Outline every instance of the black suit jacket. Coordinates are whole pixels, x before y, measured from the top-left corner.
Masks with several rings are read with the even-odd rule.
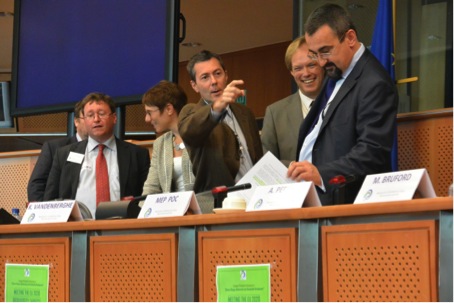
[[[50,140],[45,142],[42,147],[41,152],[32,173],[27,187],[28,201],[43,201],[44,194],[47,181],[52,165],[54,157],[58,148],[77,142],[76,135],[71,137],[67,137]]]
[[[74,152],[84,154],[87,146],[88,140],[84,140],[58,149],[50,172],[44,196],[45,201],[57,199],[75,199],[79,182],[80,171],[83,164],[66,161],[70,152]],[[147,177],[150,165],[150,158],[148,150],[133,144],[117,139],[116,140],[119,170],[120,190],[120,197],[131,196],[140,196],[142,192],[144,183]]]
[[[320,199],[323,205],[333,204],[333,192],[335,187],[329,184],[330,179],[338,175],[350,176],[355,180],[346,186],[345,203],[352,203],[356,196],[366,175],[391,171],[391,152],[396,125],[396,118],[398,102],[398,94],[394,83],[387,72],[367,48],[349,75],[346,79],[330,105],[323,120],[318,136],[313,147],[312,162],[318,169],[326,189],[326,193],[317,188]],[[308,115],[301,125],[299,135],[297,153],[297,161],[304,140],[317,114],[321,99],[324,94],[325,86]]]

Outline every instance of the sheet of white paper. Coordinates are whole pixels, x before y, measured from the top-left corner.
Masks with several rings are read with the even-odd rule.
[[[287,172],[288,168],[274,156],[271,152],[267,152],[249,171],[246,175],[237,182],[237,185],[241,184],[250,183],[251,185],[251,189],[228,193],[228,196],[238,196],[244,198],[248,202],[249,202],[257,186],[261,186],[281,184],[296,183],[291,179],[287,177]]]

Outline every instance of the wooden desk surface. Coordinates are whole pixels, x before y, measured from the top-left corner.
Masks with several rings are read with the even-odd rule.
[[[364,204],[331,206],[304,208],[285,210],[267,211],[221,214],[188,215],[181,217],[158,218],[148,219],[132,219],[74,222],[40,224],[6,225],[0,226],[0,234],[38,233],[47,232],[55,232],[109,230],[116,230],[157,228],[187,226],[216,225],[238,223],[284,221],[348,217],[356,216],[413,213],[433,211],[449,210],[453,209],[453,197],[438,197],[430,199],[421,199],[393,202],[388,202]]]
[[[285,230],[297,233],[292,245],[287,245],[296,254],[314,262],[297,262],[296,266],[292,264],[285,268],[297,268],[296,292],[292,288],[289,293],[299,301],[313,301],[322,300],[321,292],[329,286],[322,286],[315,277],[322,275],[319,271],[320,244],[321,230],[336,227],[347,228],[349,224],[323,225],[320,229],[320,222],[314,219],[346,219],[345,221],[367,221],[372,216],[395,217],[419,217],[418,224],[427,224],[426,214],[433,221],[438,219],[439,235],[433,235],[431,239],[437,238],[440,244],[437,258],[429,257],[431,273],[430,277],[430,291],[435,291],[439,294],[432,297],[442,301],[452,301],[452,219],[453,197],[441,197],[431,199],[422,199],[394,202],[302,208],[286,210],[219,214],[189,215],[180,217],[91,221],[44,224],[4,225],[0,227],[0,236],[5,243],[9,241],[42,241],[51,234],[58,239],[71,239],[71,264],[69,289],[71,301],[87,301],[86,294],[90,287],[83,281],[93,271],[87,272],[87,256],[93,246],[87,244],[87,240],[118,240],[124,238],[130,241],[135,239],[153,246],[153,241],[144,242],[140,237],[154,237],[169,234],[178,234],[178,250],[172,260],[176,259],[177,281],[173,289],[178,301],[191,301],[199,297],[194,290],[199,285],[194,279],[187,279],[187,275],[196,276],[197,269],[195,261],[198,254],[196,236],[203,236],[204,232],[197,232],[197,227],[211,226],[205,236],[230,235],[240,235],[237,230],[231,231],[230,227],[236,224],[250,237],[251,232],[247,225],[257,223],[264,228],[253,230],[252,233],[262,231],[266,234],[274,229],[265,227],[272,224],[280,232]],[[129,252],[115,251],[113,258],[128,259],[127,266],[121,262],[123,267],[130,267]],[[128,244],[116,243],[121,247],[132,248],[136,254],[136,248]],[[362,224],[350,224],[355,228],[361,228]],[[150,254],[149,248],[144,246],[143,250]],[[135,278],[142,281],[140,272]],[[372,228],[378,224],[364,224]],[[285,284],[295,286],[295,281],[290,282]],[[296,225],[289,228],[280,228],[287,225]],[[233,246],[238,250],[236,239]],[[141,265],[141,259],[137,258],[137,263]],[[448,219],[442,220],[444,213]],[[396,223],[391,221],[386,227]],[[386,235],[384,244],[389,240]],[[436,269],[437,264],[444,264]],[[201,298],[209,300],[210,296]],[[245,255],[241,252],[234,255]],[[173,228],[177,231],[167,231]],[[340,241],[344,246],[346,241]],[[431,251],[431,256],[437,252]],[[404,226],[410,222],[403,222]],[[304,232],[297,232],[298,228]],[[427,245],[434,249],[434,245]],[[214,247],[219,248],[215,242]],[[439,278],[437,283],[437,270]],[[420,246],[423,251],[425,246]],[[435,225],[435,221],[429,224]],[[34,233],[38,239],[34,239]]]

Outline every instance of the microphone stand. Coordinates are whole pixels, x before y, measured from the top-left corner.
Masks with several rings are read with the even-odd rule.
[[[334,185],[335,185],[335,188],[333,192],[333,204],[336,205],[345,204],[345,194],[346,186],[350,183],[356,180],[355,176],[348,176],[338,175],[329,180],[329,184]]]
[[[250,183],[247,183],[239,185],[230,187],[222,186],[216,187],[211,190],[212,193],[214,198],[214,208],[222,208],[222,204],[223,200],[227,197],[227,193],[230,192],[241,190],[249,189],[252,187]]]

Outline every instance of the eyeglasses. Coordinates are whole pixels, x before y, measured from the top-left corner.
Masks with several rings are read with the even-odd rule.
[[[146,115],[150,116],[154,113],[160,111],[160,109],[158,108],[154,109],[150,109],[146,110]]]
[[[321,52],[317,53],[312,53],[308,54],[308,57],[313,60],[318,60],[322,59],[324,60],[328,59],[331,55],[333,53],[329,52]]]
[[[345,33],[340,37],[339,42],[336,46],[332,47],[329,51],[322,52],[318,52],[318,53],[310,51],[308,55],[309,58],[313,60],[318,60],[322,59],[325,60],[329,58],[333,53],[333,50],[338,46],[344,41],[345,35],[347,33]]]
[[[85,114],[82,118],[90,121],[94,120],[96,115],[100,118],[98,119],[106,119],[114,113],[97,112],[95,113],[90,112],[90,113]]]

